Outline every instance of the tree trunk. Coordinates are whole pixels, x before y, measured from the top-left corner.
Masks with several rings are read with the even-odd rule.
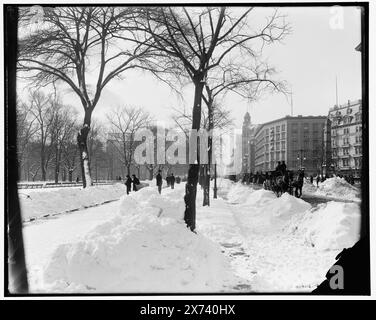
[[[189,165],[187,183],[186,183],[184,200],[186,209],[185,207],[184,219],[187,226],[194,232],[196,225],[196,203],[197,187],[199,171],[199,156],[198,152],[199,148],[199,144],[197,147],[197,162]],[[203,78],[203,74],[202,77],[196,79],[194,83],[195,85],[195,92],[193,109],[192,118],[192,129],[197,131],[200,127],[201,115],[201,104],[202,94],[204,82],[202,82]]]
[[[214,167],[214,181],[213,196],[214,199],[217,199],[217,165],[215,162]]]
[[[209,168],[210,168],[209,164],[205,164],[203,167],[203,206],[210,206],[210,197],[209,199],[210,191],[210,177]]]
[[[41,153],[41,167],[42,181],[46,181],[46,172],[45,161],[44,148],[42,148]]]
[[[59,153],[58,146],[56,146],[55,149],[55,178],[54,176],[55,183],[58,183],[59,177]]]
[[[203,206],[210,206],[210,171],[212,160],[212,138],[211,134],[208,138],[208,164],[204,166],[204,170],[203,189],[204,189]],[[209,97],[208,106],[208,112],[209,128],[208,126],[209,132],[213,131],[214,126],[213,111],[213,101],[211,97]]]
[[[90,130],[91,112],[87,110],[85,112],[84,125],[80,130],[77,136],[77,140],[79,149],[80,162],[81,166],[81,171],[83,187],[85,188],[93,185],[90,172],[90,166],[88,149],[87,142],[88,134]]]

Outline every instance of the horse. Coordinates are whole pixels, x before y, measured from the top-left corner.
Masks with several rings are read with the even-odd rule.
[[[296,198],[297,196],[299,199],[302,195],[302,189],[304,182],[304,172],[302,171],[300,171],[297,176],[297,177],[292,183],[292,187],[296,188],[294,193]]]

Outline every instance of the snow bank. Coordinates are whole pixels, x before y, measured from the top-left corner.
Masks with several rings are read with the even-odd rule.
[[[330,178],[319,184],[318,188],[311,184],[306,183],[303,187],[303,192],[311,193],[316,194],[320,196],[324,196],[337,198],[356,201],[360,201],[360,190],[350,184],[343,178],[335,177]]]
[[[60,245],[54,253],[44,272],[44,282],[51,292],[67,292],[71,291],[92,292],[214,292],[224,290],[228,291],[236,281],[230,269],[230,264],[222,254],[219,246],[201,235],[190,232],[186,227],[183,220],[184,204],[182,200],[183,188],[176,190],[169,190],[159,195],[155,188],[147,187],[132,195],[122,197],[118,215],[111,220],[98,226],[77,242]]]
[[[228,202],[234,204],[238,204],[245,203],[253,189],[249,186],[241,184],[243,183],[237,182],[239,183],[234,183],[230,188],[227,194],[227,198]]]
[[[285,192],[281,197],[275,199],[268,204],[264,209],[265,211],[269,211],[273,217],[285,220],[289,219],[297,214],[302,213],[311,208],[311,205],[303,200],[295,197]]]
[[[27,221],[31,219],[47,215],[51,215],[65,212],[76,209],[80,209],[102,203],[108,201],[119,199],[125,192],[125,184],[117,183],[113,185],[95,186],[88,188],[61,188],[57,190],[53,188],[36,190],[20,190],[19,195],[21,208],[21,212],[23,221]]]
[[[359,204],[355,203],[346,203],[330,201],[328,203],[319,205],[318,207],[310,211],[306,212],[302,218],[292,222],[291,228],[304,236],[307,244],[321,250],[341,250],[344,248],[352,247],[359,239],[360,235],[360,227],[361,217]]]
[[[251,206],[256,207],[258,208],[263,207],[271,201],[277,198],[273,191],[262,189],[260,189],[249,194],[245,202],[245,204]]]

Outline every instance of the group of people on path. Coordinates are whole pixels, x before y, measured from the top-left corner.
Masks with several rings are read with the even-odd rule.
[[[127,195],[132,191],[137,191],[139,190],[140,180],[133,173],[132,177],[129,175],[126,176],[126,178],[125,182]],[[172,188],[170,189],[174,189],[175,182],[180,184],[181,178],[179,177],[175,177],[173,173],[172,173],[166,177],[167,186]],[[156,184],[158,188],[158,192],[161,193],[163,182],[161,171],[162,170],[159,170],[157,175],[156,176]]]
[[[140,184],[140,180],[133,174],[131,179],[130,175],[128,175],[127,174],[125,183],[126,187],[126,191],[128,195],[131,191],[132,187],[133,184],[133,191],[138,191],[138,187]]]
[[[180,177],[175,177],[173,173],[172,173],[166,177],[167,186],[170,187],[172,188],[170,189],[174,189],[175,182],[178,183],[182,182]],[[159,170],[157,175],[156,176],[156,184],[158,188],[158,191],[161,195],[163,181],[162,177],[161,170]]]

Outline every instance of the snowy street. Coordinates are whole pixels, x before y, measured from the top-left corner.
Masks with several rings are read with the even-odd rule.
[[[355,202],[350,203],[329,201],[313,207],[309,203],[286,194],[278,199],[271,191],[262,190],[220,179],[219,188],[220,198],[211,200],[211,207],[202,207],[202,190],[197,191],[197,235],[187,230],[182,219],[184,208],[183,198],[184,184],[176,185],[175,190],[163,189],[162,196],[151,186],[113,202],[82,210],[24,223],[24,237],[30,287],[33,292],[277,292],[310,292],[323,280],[326,272],[335,261],[335,256],[345,247],[351,246],[358,240],[359,226],[359,204]],[[114,187],[117,191],[121,190],[121,184]]]

